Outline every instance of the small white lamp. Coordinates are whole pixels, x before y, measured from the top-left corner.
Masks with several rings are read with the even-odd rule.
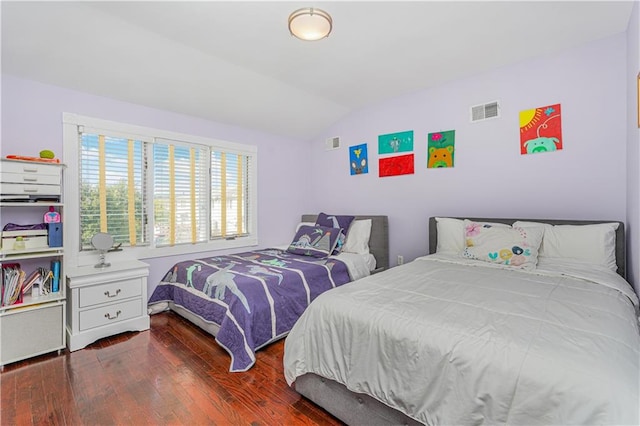
[[[328,36],[332,29],[332,18],[328,13],[320,9],[314,8],[302,8],[295,11],[289,16],[288,23],[289,30],[292,35],[302,40],[309,41],[314,41],[319,40]]]

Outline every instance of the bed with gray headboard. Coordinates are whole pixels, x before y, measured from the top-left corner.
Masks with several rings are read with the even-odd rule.
[[[467,359],[461,349],[469,339],[453,343],[451,347],[425,346],[420,350],[410,347],[402,351],[408,341],[423,335],[428,337],[434,327],[450,328],[446,334],[467,333],[471,336],[478,332],[456,330],[456,320],[437,324],[410,319],[419,325],[414,335],[398,324],[393,332],[375,318],[389,310],[394,316],[417,308],[408,305],[408,299],[427,300],[422,308],[417,309],[427,315],[431,311],[447,312],[457,301],[441,306],[434,300],[465,294],[473,285],[456,294],[456,282],[447,283],[442,293],[430,294],[428,288],[438,288],[438,284],[429,280],[451,266],[443,260],[439,262],[429,256],[360,280],[327,295],[310,306],[287,338],[284,358],[286,379],[297,391],[347,424],[462,424],[479,422],[498,423],[638,423],[638,384],[627,377],[640,375],[637,361],[640,351],[637,318],[637,298],[624,279],[626,275],[626,247],[623,223],[614,221],[554,220],[525,220],[557,225],[587,225],[619,223],[615,233],[615,262],[618,273],[603,272],[611,283],[600,286],[574,277],[571,270],[562,278],[523,274],[526,280],[541,280],[540,289],[518,281],[524,293],[544,290],[561,308],[554,312],[550,306],[530,314],[542,316],[540,324],[560,318],[576,328],[595,329],[599,333],[613,333],[615,338],[597,337],[608,341],[573,346],[572,340],[594,337],[579,331],[568,331],[568,336],[549,334],[560,341],[561,350],[553,355],[555,370],[548,375],[541,371],[540,376],[551,382],[563,374],[569,378],[559,384],[547,383],[548,392],[534,393],[535,385],[522,384],[531,378],[520,372],[519,394],[501,392],[509,381],[497,375],[486,389],[455,388],[456,368],[481,383],[487,378],[475,369],[476,358],[481,359],[483,347],[472,347],[476,353]],[[430,356],[440,349],[449,354],[444,360],[435,357],[432,362],[438,369],[454,371],[449,375],[429,377],[429,369],[407,372],[393,360],[414,352],[409,361]],[[620,382],[615,385],[584,381],[591,372],[566,373],[567,369],[580,369],[585,350],[598,352],[603,361],[595,366]],[[336,359],[320,359],[321,369],[313,365],[302,367],[301,358],[311,362],[306,353],[320,350],[310,342],[309,335],[319,347],[331,346]],[[482,282],[484,273],[501,274],[504,269],[461,265],[454,268],[470,268],[473,274],[470,283]],[[478,370],[496,371],[509,362],[510,343],[504,346],[498,363],[478,364]],[[380,390],[373,385],[382,371],[391,371],[385,381],[390,384],[400,377],[398,388]],[[438,245],[436,218],[429,218],[429,253],[434,254]],[[326,325],[335,315],[339,324],[349,324],[346,339],[341,335],[326,335],[332,327]],[[404,288],[405,281],[419,279],[426,264],[436,264],[436,272],[425,269],[422,286]],[[473,221],[509,224],[522,219],[493,218],[469,218]],[[485,299],[494,293],[489,280],[489,290],[480,293],[469,303],[494,303]],[[426,389],[417,400],[403,400],[406,389]],[[516,309],[523,300],[508,300],[503,307],[496,301],[496,309]],[[353,338],[364,333],[366,351],[359,352]],[[368,335],[379,327],[393,343],[388,346],[378,334]],[[397,304],[389,294],[401,290],[407,299]],[[365,313],[354,313],[339,306],[352,306],[363,305]],[[583,294],[582,285],[603,295],[593,298]],[[509,408],[511,417],[501,419],[501,405]],[[565,317],[564,309],[569,309],[581,320]],[[480,334],[494,337],[495,330],[489,327]],[[301,334],[306,336],[305,350],[298,345]],[[616,325],[606,331],[602,328],[610,321],[617,321]],[[444,408],[455,401],[454,414]],[[342,355],[339,341],[350,348]],[[387,288],[387,294],[379,295],[376,290],[381,287]],[[438,333],[432,340],[438,341],[447,338]],[[315,322],[316,315],[322,315],[322,326]],[[367,311],[379,313],[364,320]],[[496,345],[500,344],[502,337],[495,333]],[[531,411],[532,418],[517,410]],[[623,365],[612,366],[612,358]],[[565,281],[577,280],[566,288]],[[499,299],[504,293],[497,293],[492,299]],[[587,308],[579,304],[584,296]],[[362,365],[369,365],[370,377]],[[581,387],[591,390],[573,392]],[[416,383],[411,382],[413,376],[419,377]],[[505,325],[499,320],[495,328]],[[532,340],[531,345],[544,344]],[[333,363],[339,367],[328,370]],[[451,274],[463,273],[452,269]]]
[[[356,220],[371,219],[371,226],[367,249],[368,222],[358,224],[350,235],[357,244],[348,246],[349,232],[341,253],[333,256],[329,241],[336,245],[340,230],[314,227],[301,228],[299,236],[297,231],[283,237],[283,240],[310,238],[305,232],[319,233],[324,236],[315,240],[327,243],[317,248],[311,245],[302,246],[292,243],[287,246],[261,249],[238,253],[185,260],[172,265],[149,298],[148,307],[150,313],[172,310],[209,333],[231,354],[231,371],[246,371],[254,365],[256,350],[274,341],[283,338],[307,305],[319,295],[370,273],[383,271],[389,267],[388,222],[386,215],[356,216]],[[302,222],[315,222],[316,215],[302,215]],[[375,259],[375,266],[371,259],[371,254]]]

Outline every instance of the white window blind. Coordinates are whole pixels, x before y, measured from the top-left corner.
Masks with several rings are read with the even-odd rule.
[[[153,161],[154,227],[155,246],[160,246],[194,243],[207,242],[207,237],[208,171],[208,148],[194,145],[186,146],[157,141],[153,148]]]
[[[145,208],[146,204],[144,188],[145,175],[144,170],[145,158],[144,143],[139,140],[111,136],[99,133],[83,132],[79,131],[80,143],[79,169],[80,185],[80,227],[81,249],[91,249],[91,238],[97,232],[109,232],[116,242],[129,246],[144,245],[148,244],[145,228]]]
[[[250,178],[249,174],[251,157],[246,155],[237,154],[229,152],[213,151],[211,157],[211,238],[231,238],[248,235],[249,211],[248,206],[249,194],[248,190]]]

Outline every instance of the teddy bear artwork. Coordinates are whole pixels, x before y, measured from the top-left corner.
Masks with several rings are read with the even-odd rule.
[[[428,134],[428,157],[427,168],[450,168],[454,166],[455,136],[455,130],[438,132]]]

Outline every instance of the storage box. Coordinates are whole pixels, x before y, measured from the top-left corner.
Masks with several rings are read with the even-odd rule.
[[[25,245],[25,250],[31,250],[41,248],[48,248],[48,235],[47,230],[18,230],[14,231],[2,231],[2,239],[1,250],[13,250],[15,241],[18,236],[22,237]]]
[[[55,223],[47,223],[48,239],[48,247],[62,247],[62,222],[57,222]]]

